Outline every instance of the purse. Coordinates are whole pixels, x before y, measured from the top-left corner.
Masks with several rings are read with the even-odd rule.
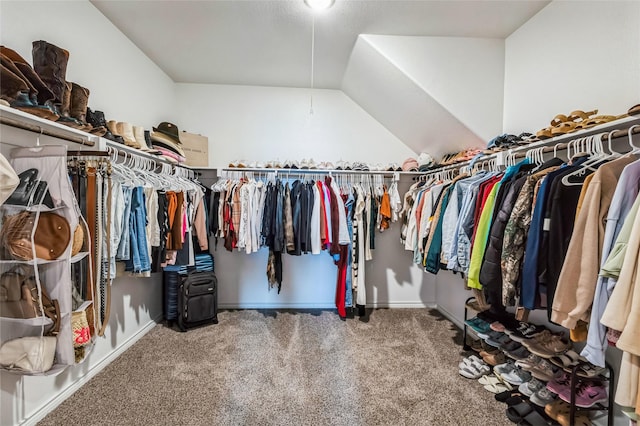
[[[50,208],[54,208],[53,201],[48,190],[48,185],[46,181],[38,179],[39,169],[32,168],[24,171],[18,175],[19,179],[19,184],[6,201],[6,204],[27,206],[37,204],[43,204]]]
[[[0,366],[6,369],[12,370],[16,370],[27,373],[42,373],[50,370],[54,362],[56,345],[56,337],[50,336],[43,336],[41,337],[23,337],[7,341],[0,348]]]
[[[72,317],[71,321],[72,323],[73,339],[74,347],[76,348],[81,347],[85,345],[91,340],[89,324],[87,319],[86,310],[76,311],[72,312]]]
[[[15,190],[9,197],[6,202],[6,204],[19,205],[28,205],[31,195],[37,185],[38,169],[32,168],[24,171],[18,175],[19,183]]]
[[[52,300],[43,285],[39,293],[42,297],[42,305],[44,312],[40,309],[38,286],[34,276],[30,274],[25,274],[23,266],[15,266],[8,271],[0,275],[0,316],[11,318],[26,319],[38,317],[43,315],[51,319],[53,323],[51,327],[45,330],[45,334],[58,334],[60,327],[60,310],[58,300]]]
[[[36,218],[36,213],[24,211],[14,215],[5,216],[5,221],[0,232],[1,255],[5,259],[32,260],[34,248],[37,259],[54,260],[60,257],[65,251],[69,244],[71,236],[69,223],[64,217],[50,212],[41,212],[33,238],[33,247],[31,235]]]

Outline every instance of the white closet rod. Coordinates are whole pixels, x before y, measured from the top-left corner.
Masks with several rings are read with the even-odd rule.
[[[337,175],[341,174],[370,175],[382,175],[390,177],[394,176],[396,174],[423,174],[424,172],[385,171],[371,171],[349,170],[323,169],[301,169],[279,168],[221,168],[221,172],[230,172],[241,173],[245,172],[266,173],[274,173],[275,175],[282,174],[287,175],[318,174]]]
[[[524,157],[526,152],[537,148],[548,148],[543,152],[551,152],[555,149],[559,151],[565,150],[568,143],[574,140],[590,136],[601,132],[601,141],[607,141],[610,133],[618,126],[624,125],[624,127],[614,131],[611,136],[614,139],[628,136],[627,132],[629,128],[640,123],[640,118],[636,117],[629,117],[629,118],[610,123],[610,125],[601,125],[596,129],[594,128],[579,132],[567,134],[512,148],[483,156],[475,163],[485,163],[492,160],[496,161],[499,156],[505,156],[512,155],[516,158]],[[420,174],[428,175],[459,168],[471,165],[471,160],[461,162],[429,170]],[[631,134],[640,134],[640,128],[634,128]]]

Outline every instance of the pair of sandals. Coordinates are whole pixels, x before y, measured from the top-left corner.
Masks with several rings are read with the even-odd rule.
[[[487,374],[479,378],[478,381],[482,386],[483,384],[484,389],[495,394],[499,394],[513,390],[513,386],[507,382],[503,381],[502,379],[497,376],[493,374]]]
[[[601,367],[596,366],[590,363],[583,357],[571,349],[563,354],[554,356],[548,359],[550,362],[566,371],[566,372],[571,373],[575,367],[576,373],[579,377],[586,378],[594,378],[604,373],[606,369]]]
[[[464,359],[459,364],[459,374],[464,377],[470,379],[478,379],[483,376],[489,374],[491,370],[489,366],[483,361],[475,355],[471,355],[471,356]]]
[[[534,426],[545,426],[549,424],[549,419],[539,411],[540,409],[536,407],[526,400],[518,397],[512,397],[510,401],[511,405],[506,410],[506,415],[510,421],[519,425]],[[517,402],[519,398],[520,402]]]

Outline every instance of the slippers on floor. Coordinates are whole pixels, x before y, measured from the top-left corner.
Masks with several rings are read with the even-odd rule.
[[[511,399],[514,398],[524,398],[524,396],[526,396],[521,393],[516,389],[508,391],[504,391],[495,395],[494,397],[496,401],[505,403],[506,401]]]
[[[488,375],[484,375],[478,379],[478,382],[482,385],[490,385],[500,383],[502,383],[502,380],[501,380],[496,376],[492,374]]]
[[[516,405],[511,406],[506,409],[506,415],[511,422],[517,423],[521,421],[528,415],[534,411],[533,407],[527,402],[524,401]]]
[[[466,378],[473,379],[477,379],[484,375],[488,374],[490,372],[490,368],[485,364],[482,361],[480,362],[471,361],[465,365],[462,362],[459,366],[459,374]]]

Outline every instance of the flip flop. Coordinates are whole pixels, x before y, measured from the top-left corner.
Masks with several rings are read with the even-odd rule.
[[[502,383],[502,379],[501,381],[497,376],[493,375],[484,375],[478,379],[478,382],[482,385],[490,385]]]
[[[507,384],[500,382],[498,383],[492,384],[488,384],[484,386],[484,389],[495,394],[510,390],[511,389],[505,385]]]
[[[636,115],[640,114],[640,104],[636,104],[630,108],[629,109],[627,113],[629,115]]]
[[[586,359],[573,350],[569,350],[563,354],[554,356],[548,359],[550,362],[559,367],[569,371],[576,365],[581,362],[585,362]]]

